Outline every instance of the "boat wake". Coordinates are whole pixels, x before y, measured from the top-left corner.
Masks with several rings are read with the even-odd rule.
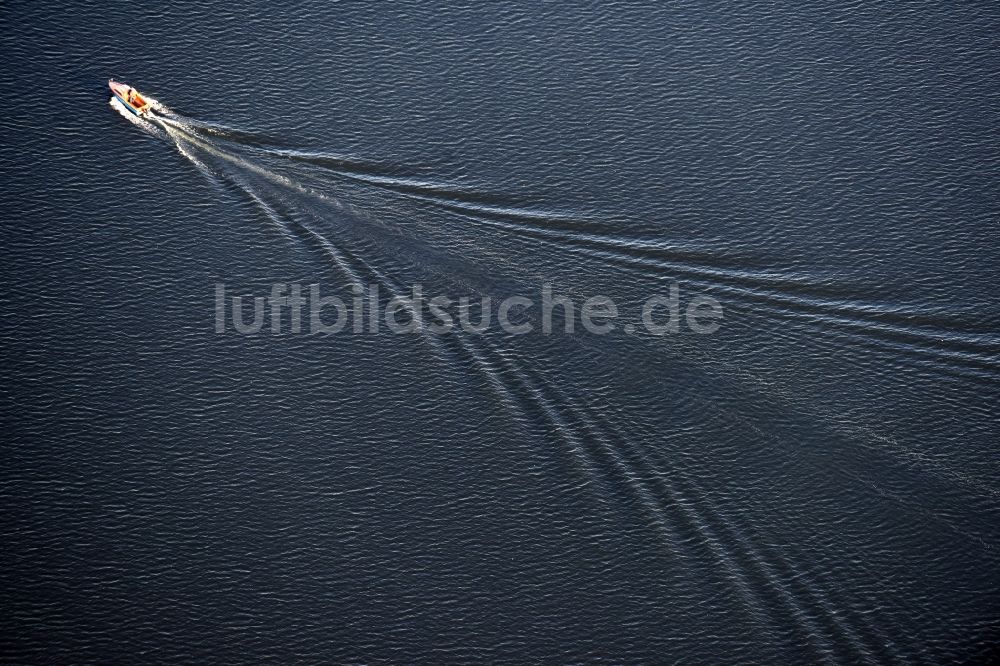
[[[957,496],[969,506],[989,507],[1000,493],[991,481],[957,463],[927,456],[879,424],[821,405],[797,389],[793,372],[778,378],[739,365],[737,356],[690,338],[566,336],[557,345],[527,335],[514,344],[502,335],[456,333],[419,336],[420,344],[443,364],[468,370],[468,384],[489,391],[527,440],[542,431],[545,444],[570,483],[591,493],[595,506],[609,506],[640,525],[690,569],[691,580],[707,581],[736,596],[750,620],[799,627],[801,635],[819,637],[815,652],[907,660],[915,646],[892,636],[900,618],[877,611],[879,597],[889,593],[883,581],[846,556],[854,541],[821,573],[808,568],[809,552],[780,544],[782,532],[793,533],[804,517],[789,509],[816,492],[867,495],[892,506],[884,518],[940,525],[979,548],[995,541],[996,532],[967,516],[941,511],[936,501]],[[917,328],[912,312],[851,300],[849,287],[800,272],[755,266],[746,256],[685,243],[626,237],[611,222],[525,204],[510,196],[433,180],[416,169],[356,156],[291,148],[261,133],[186,117],[147,97],[154,111],[144,120],[112,99],[112,106],[133,124],[171,144],[206,176],[250,200],[289,243],[303,247],[339,280],[359,289],[376,284],[386,300],[408,295],[407,285],[421,282],[438,293],[503,297],[531,293],[545,281],[580,303],[585,297],[518,257],[542,251],[578,258],[598,276],[615,271],[653,289],[669,276],[726,296],[750,317],[819,322],[838,344],[853,344],[844,331],[895,350],[907,344],[906,363],[922,357],[936,373],[971,372],[995,378],[994,336],[946,330],[955,322],[943,316]],[[732,470],[720,469],[728,460],[743,476],[764,479],[750,491],[733,493],[711,486]],[[678,423],[677,433],[663,433],[659,422],[615,397],[630,394],[651,413],[669,409]],[[627,378],[609,372],[604,385],[594,386],[580,359],[625,371]],[[845,593],[836,581],[858,578],[868,582]],[[935,489],[919,497],[907,488]]]

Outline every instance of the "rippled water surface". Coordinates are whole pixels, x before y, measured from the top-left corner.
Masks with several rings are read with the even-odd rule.
[[[844,663],[985,662],[1000,640],[998,427],[1000,220],[1000,10],[988,3],[877,5],[471,3],[179,3],[5,3],[0,11],[6,74],[1,80],[2,340],[3,659],[15,662],[379,662]],[[678,285],[682,300],[711,295],[725,310],[717,333],[541,333],[538,308],[521,314],[535,332],[339,333],[331,335],[215,333],[215,284],[248,300],[279,283],[315,284],[346,299],[377,286],[383,304],[419,283],[427,295],[537,297],[543,285],[574,300],[606,295],[634,322],[644,300]],[[131,122],[108,101],[107,78],[129,81],[162,105],[149,123]]]

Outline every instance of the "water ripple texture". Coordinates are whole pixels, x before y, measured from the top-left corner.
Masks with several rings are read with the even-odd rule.
[[[999,61],[1000,10],[988,4],[605,3],[240,3],[156,3],[6,3],[0,13],[6,67],[0,118],[4,380],[0,386],[3,624],[1,658],[9,663],[988,663],[1000,643],[1000,479],[996,461],[1000,396]],[[538,308],[519,315],[536,330],[516,337],[499,329],[323,334],[215,332],[215,284],[249,302],[276,283],[314,285],[345,299],[377,289],[382,306],[420,283],[425,294],[472,298],[537,297],[544,285],[576,302],[607,295],[635,320],[646,298],[671,292],[714,297],[725,313],[716,333],[655,335],[643,329],[544,334]],[[109,77],[132,83],[155,102],[151,117],[138,119],[108,97]]]

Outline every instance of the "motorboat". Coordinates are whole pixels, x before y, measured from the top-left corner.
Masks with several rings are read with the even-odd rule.
[[[118,99],[127,110],[137,116],[146,116],[149,112],[151,105],[146,99],[144,99],[136,89],[124,83],[117,82],[113,80],[109,80],[108,85],[114,97]]]

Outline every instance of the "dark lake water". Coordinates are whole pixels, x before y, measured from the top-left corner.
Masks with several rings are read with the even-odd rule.
[[[1000,641],[1000,426],[1000,236],[1000,8],[989,3],[836,4],[614,3],[192,3],[5,3],[0,8],[4,61],[0,147],[3,299],[0,493],[4,662],[171,663],[844,663],[985,662]],[[530,332],[452,330],[293,332],[291,308],[265,311],[257,334],[237,332],[276,284],[384,306],[413,290],[491,305],[517,295],[534,301],[510,311]],[[566,332],[562,308],[547,335],[539,299],[543,285],[575,304],[603,295],[621,312],[608,333]],[[656,322],[666,321],[674,288],[680,310],[711,297],[724,315],[712,334],[685,325],[659,336],[639,322],[644,302],[659,295]],[[109,102],[109,77],[131,83],[157,103],[149,122],[131,122]],[[224,333],[217,332],[216,284],[225,290]]]

